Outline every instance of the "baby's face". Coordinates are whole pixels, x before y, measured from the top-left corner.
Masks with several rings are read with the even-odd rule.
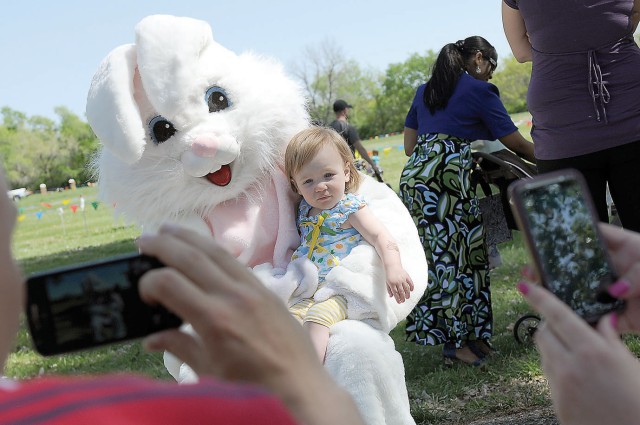
[[[322,210],[331,209],[342,199],[345,193],[346,184],[349,180],[350,176],[349,166],[341,157],[337,149],[331,145],[326,145],[309,161],[301,167],[299,171],[294,175],[294,180],[299,193],[313,208]]]

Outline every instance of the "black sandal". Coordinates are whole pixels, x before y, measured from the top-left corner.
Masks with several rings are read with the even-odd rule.
[[[480,367],[485,365],[485,361],[484,357],[479,356],[469,347],[472,352],[478,359],[472,362],[471,363],[457,357],[455,344],[449,343],[445,343],[443,347],[443,351],[444,363],[445,367],[452,367],[454,363],[462,363],[462,364],[476,367]]]

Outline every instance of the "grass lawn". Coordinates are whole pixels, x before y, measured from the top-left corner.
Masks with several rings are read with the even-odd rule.
[[[486,370],[458,366],[448,369],[443,367],[441,347],[420,347],[404,341],[403,326],[398,326],[391,334],[404,360],[412,413],[418,424],[435,424],[440,423],[465,424],[482,417],[498,416],[550,404],[548,389],[542,374],[536,350],[530,344],[520,345],[514,339],[512,329],[514,322],[529,311],[515,289],[520,269],[528,260],[519,235],[515,233],[514,240],[500,246],[503,265],[491,273],[495,330],[494,344],[500,353],[491,360]],[[24,270],[28,273],[128,252],[135,251],[133,240],[140,233],[139,229],[113,218],[113,206],[97,203],[95,188],[80,188],[76,190],[44,195],[34,194],[18,202],[19,219],[14,242],[14,250]],[[15,349],[9,360],[5,375],[22,378],[46,374],[89,374],[130,371],[164,379],[171,379],[163,365],[161,355],[145,353],[137,342],[117,345],[89,352],[44,358],[33,352],[26,330],[22,329]],[[402,146],[402,135],[363,141],[368,150],[378,149],[386,181],[397,191],[400,174],[406,160]],[[527,134],[526,116],[513,118]],[[72,211],[72,206],[79,206],[81,195],[85,200],[85,210]],[[629,345],[636,352],[640,352],[637,339],[628,339]]]

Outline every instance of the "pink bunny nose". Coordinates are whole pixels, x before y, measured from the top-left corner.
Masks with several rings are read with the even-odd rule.
[[[219,146],[219,142],[217,138],[209,136],[198,136],[192,144],[192,151],[197,155],[201,157],[214,157],[218,150]]]

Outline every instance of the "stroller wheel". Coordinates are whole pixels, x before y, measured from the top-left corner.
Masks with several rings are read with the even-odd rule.
[[[540,322],[540,317],[534,314],[526,314],[518,319],[515,323],[513,331],[516,341],[521,344],[530,344],[533,340],[533,336]]]

